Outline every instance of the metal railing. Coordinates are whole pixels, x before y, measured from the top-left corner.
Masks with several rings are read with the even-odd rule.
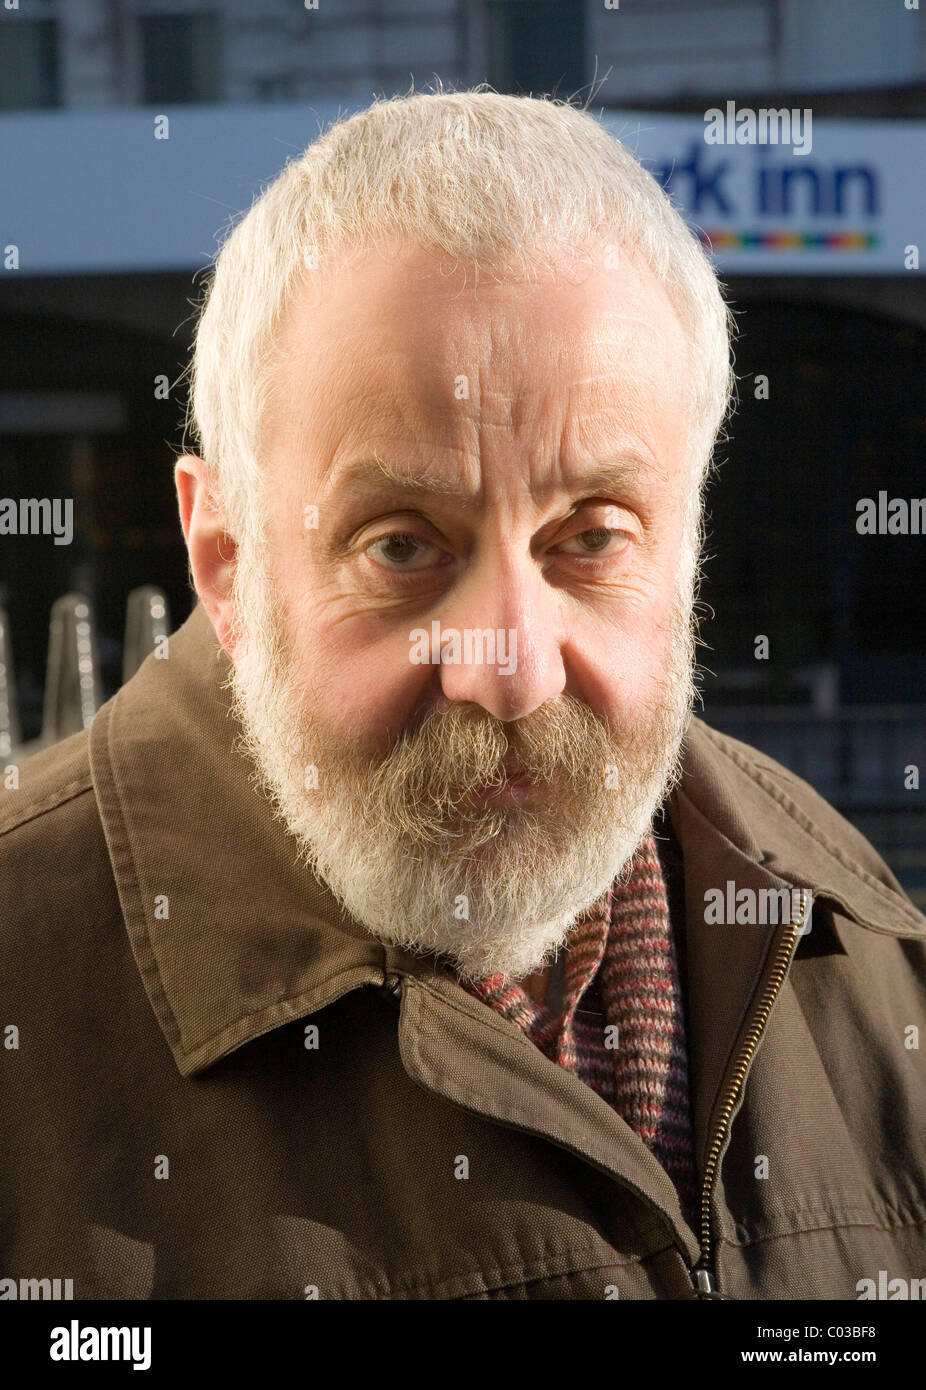
[[[51,609],[42,726],[39,737],[22,743],[9,624],[5,611],[0,607],[0,758],[5,763],[19,763],[36,752],[89,726],[103,699],[102,683],[93,605],[85,595],[71,592],[56,600]],[[170,618],[166,594],[156,586],[142,586],[130,592],[127,603],[122,672],[123,683],[129,680],[144,660],[168,634]]]

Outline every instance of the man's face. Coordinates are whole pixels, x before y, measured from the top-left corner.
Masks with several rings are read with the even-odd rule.
[[[519,979],[550,961],[573,923],[627,867],[673,777],[692,701],[690,607],[678,585],[684,504],[688,487],[686,390],[690,368],[684,333],[665,294],[647,269],[625,260],[608,270],[602,248],[586,270],[529,283],[473,284],[472,272],[443,273],[436,257],[405,245],[389,258],[372,252],[306,283],[289,305],[281,327],[263,454],[271,532],[259,554],[237,553],[240,641],[231,686],[246,738],[281,816],[313,867],[354,917],[381,939],[443,956],[466,982],[497,973]],[[379,458],[393,474],[413,474],[436,491],[403,489],[375,467]],[[529,783],[509,784],[512,762]]]

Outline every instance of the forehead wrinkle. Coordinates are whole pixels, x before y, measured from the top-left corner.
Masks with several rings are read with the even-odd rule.
[[[611,363],[571,381],[567,393],[566,427],[563,436],[564,451],[568,441],[583,452],[596,456],[613,449],[616,439],[625,439],[641,449],[658,465],[666,442],[665,431],[674,429],[680,410],[687,416],[687,407],[681,382],[666,383],[660,363],[629,374],[621,373],[618,365]],[[576,395],[582,398],[580,405],[576,400]]]
[[[600,399],[596,405],[574,410],[571,405],[573,390],[569,391],[570,406],[567,410],[563,433],[563,453],[568,452],[569,445],[582,453],[598,455],[614,449],[617,440],[632,440],[634,445],[655,460],[655,454],[651,441],[639,431],[646,420],[646,392],[633,382],[626,382],[612,392],[598,393],[599,397],[608,393],[612,399]]]
[[[323,412],[317,424],[309,413],[298,419],[289,418],[288,430],[299,456],[321,472],[312,478],[316,491],[325,497],[329,496],[341,475],[338,460],[365,449],[371,459],[382,453],[420,454],[422,450],[447,452],[462,451],[466,445],[443,438],[429,442],[444,420],[461,424],[459,412],[448,402],[438,402],[429,413],[420,410],[420,395],[405,396],[387,387],[370,389],[358,384],[355,389],[337,399],[336,410],[324,411],[323,402],[317,403]],[[378,447],[371,442],[377,439],[386,442]],[[441,419],[435,420],[435,409]]]
[[[473,511],[481,505],[484,489],[472,492],[458,482],[426,470],[395,467],[382,457],[375,455],[348,466],[334,481],[333,490],[339,498],[348,498],[352,495],[369,496],[381,492],[392,492],[411,497],[433,495],[448,498]],[[576,494],[597,489],[618,492],[639,488],[654,472],[651,462],[637,452],[619,449],[611,451],[610,458],[589,467],[581,472],[570,470],[570,476],[565,476],[558,467],[555,476],[537,488],[525,477],[527,490],[542,499],[556,492]]]
[[[537,426],[547,438],[534,441],[518,481],[526,494],[544,498],[554,492],[580,491],[585,484],[575,476],[585,464],[600,466],[620,462],[622,467],[602,474],[601,486],[632,486],[636,489],[659,472],[653,448],[620,418],[622,407],[611,403],[589,411],[570,408],[573,390],[570,386],[563,422],[542,416],[542,389],[510,393],[501,386],[489,389],[480,382],[479,399],[447,405],[446,412],[464,432],[472,427],[480,438],[461,442],[442,440],[429,445],[421,439],[421,433],[385,436],[389,443],[369,447],[361,458],[340,467],[335,461],[323,494],[328,501],[360,495],[433,496],[455,501],[470,511],[479,507],[484,500],[484,482],[458,481],[422,462],[395,462],[390,442],[395,438],[400,456],[419,455],[432,448],[437,454],[458,453],[465,457],[474,448],[478,454],[477,473],[492,450],[481,443],[482,432],[502,430],[514,438],[528,426]],[[407,424],[413,398],[406,402],[382,391],[383,404],[388,403],[390,424],[398,418]],[[486,421],[471,418],[486,396],[494,398],[502,419]],[[636,404],[643,393],[625,386],[624,391]],[[536,474],[552,469],[550,480],[538,483]],[[343,443],[336,453],[346,455]],[[527,404],[534,397],[533,409]]]

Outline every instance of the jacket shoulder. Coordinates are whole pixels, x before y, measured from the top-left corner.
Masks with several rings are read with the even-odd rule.
[[[19,827],[92,790],[93,785],[89,757],[89,730],[85,729],[31,755],[16,768],[14,779],[8,771],[0,786],[0,847],[4,838]]]
[[[24,932],[33,937],[38,924],[57,916],[74,921],[89,901],[100,901],[99,884],[111,880],[111,866],[88,759],[88,732],[84,730],[30,756],[18,768],[15,780],[11,775],[11,763],[0,771],[0,917],[7,943]]]

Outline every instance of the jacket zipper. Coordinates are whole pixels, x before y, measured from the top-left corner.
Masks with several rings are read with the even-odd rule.
[[[802,935],[812,894],[806,888],[801,895],[800,917],[789,924],[789,929],[779,944],[771,973],[734,1068],[734,1072],[721,1109],[720,1121],[709,1148],[701,1195],[700,1258],[691,1272],[692,1283],[700,1299],[723,1299],[728,1297],[720,1292],[714,1267],[711,1222],[711,1203],[722,1154],[728,1138],[733,1113],[772,1009],[788,971],[797,942]]]

